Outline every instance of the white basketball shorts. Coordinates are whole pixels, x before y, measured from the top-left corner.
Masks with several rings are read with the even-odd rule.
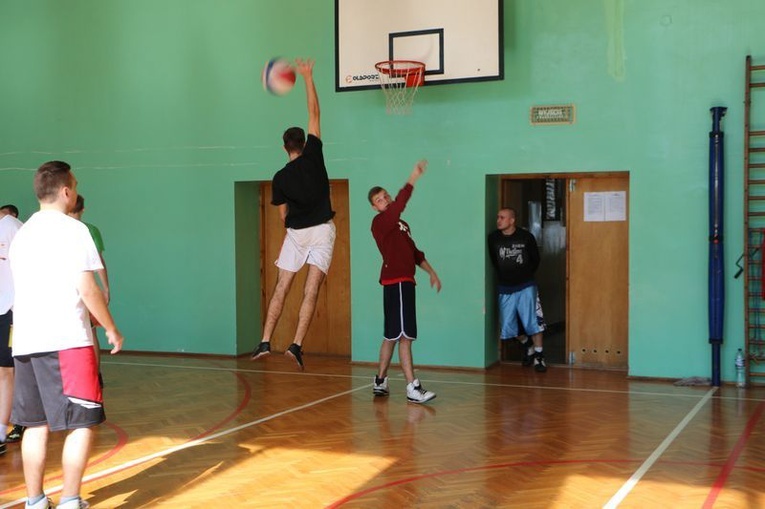
[[[331,220],[320,225],[299,229],[287,228],[286,233],[279,257],[275,263],[278,268],[292,272],[298,272],[306,263],[317,266],[322,272],[327,273],[331,263],[336,233],[335,223]]]

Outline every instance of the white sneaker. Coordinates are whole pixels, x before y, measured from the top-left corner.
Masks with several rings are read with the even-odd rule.
[[[425,390],[421,385],[419,380],[415,379],[412,383],[407,384],[407,398],[409,402],[421,404],[421,403],[425,403],[435,398],[436,394],[433,392]]]
[[[375,376],[373,380],[373,391],[374,395],[380,397],[389,395],[388,381],[388,377],[384,377],[381,383],[377,384],[377,376]]]
[[[72,500],[63,504],[56,505],[56,509],[88,509],[90,506],[90,504],[80,498]]]
[[[24,505],[24,509],[50,509],[53,507],[52,502],[50,498],[45,497],[34,505],[29,505],[28,502]]]

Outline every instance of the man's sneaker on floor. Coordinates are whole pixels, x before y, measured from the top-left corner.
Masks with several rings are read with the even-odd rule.
[[[6,449],[7,449],[5,441],[0,441],[0,455],[2,455],[6,453]]]
[[[24,509],[51,509],[54,507],[51,498],[43,497],[40,501],[35,504],[31,505],[27,503],[24,505]]]
[[[17,442],[21,440],[25,429],[23,426],[18,425],[14,425],[14,426],[8,434],[6,440],[7,443]]]
[[[79,498],[56,506],[56,509],[88,509],[90,506],[90,504],[80,498]]]
[[[302,351],[300,345],[296,344],[297,343],[292,343],[285,352],[285,355],[293,358],[297,363],[300,370],[304,370],[304,366],[302,358]]]
[[[253,351],[251,355],[251,360],[257,360],[257,359],[270,354],[270,342],[261,342]]]
[[[373,383],[373,394],[378,397],[389,396],[388,377],[385,377],[381,379],[376,376],[375,375]]]
[[[547,368],[544,357],[542,352],[538,352],[533,355],[534,370],[538,372],[546,372]]]
[[[527,347],[526,345],[522,345],[523,350],[522,359],[522,366],[526,367],[531,366],[534,362],[534,352],[533,347]]]
[[[421,404],[421,403],[425,403],[435,398],[436,394],[433,392],[425,390],[421,385],[418,379],[414,379],[412,383],[407,384],[407,398],[409,402]]]

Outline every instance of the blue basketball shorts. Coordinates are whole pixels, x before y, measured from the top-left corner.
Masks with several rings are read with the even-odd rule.
[[[546,328],[543,313],[536,286],[534,285],[510,294],[499,294],[500,338],[504,340],[515,338],[522,334],[529,336],[543,332]]]

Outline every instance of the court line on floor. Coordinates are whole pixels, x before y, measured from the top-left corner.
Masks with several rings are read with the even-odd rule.
[[[103,454],[94,458],[88,460],[88,466],[93,467],[105,461],[120,452],[128,442],[129,438],[126,432],[120,427],[110,422],[104,422],[103,426],[110,428],[115,434],[117,438],[115,443],[110,450]],[[0,489],[0,496],[25,490],[25,484],[23,483],[9,488],[4,487]],[[63,472],[55,476],[46,477],[46,481],[50,482],[63,479]]]
[[[147,455],[83,477],[82,484],[95,480],[123,471],[153,460],[217,439],[289,414],[315,406],[330,400],[351,394],[372,387],[371,382],[369,384],[325,397],[305,404],[290,408],[250,422],[200,438]],[[0,505],[0,509],[10,508],[18,504],[26,502],[25,497]],[[63,486],[59,485],[46,490],[46,495],[60,492]]]
[[[700,392],[676,393],[670,393],[634,390],[597,389],[582,387],[563,387],[535,385],[510,384],[490,382],[474,382],[455,380],[431,379],[419,377],[420,381],[426,383],[460,385],[487,387],[502,387],[524,389],[538,389],[556,391],[600,393],[609,394],[625,394],[647,396],[654,396],[698,399]],[[189,366],[170,364],[162,364],[102,361],[102,364],[129,366],[166,368],[197,370],[271,374],[278,374],[296,376],[329,377],[369,380],[372,375],[348,375],[332,373],[325,373],[290,371],[280,371],[252,369],[199,366]],[[763,401],[763,398],[746,398],[723,396],[717,398],[723,400]],[[684,386],[677,389],[688,389],[692,387]],[[396,376],[389,377],[395,380],[402,377]],[[373,366],[369,369],[374,371]]]
[[[712,489],[708,495],[702,508],[705,509],[711,509],[719,496],[745,446],[751,435],[757,423],[762,416],[765,409],[765,403],[761,403],[755,410],[753,414],[748,421],[742,433],[731,452],[713,485]]]
[[[718,387],[712,387],[704,396],[644,462],[638,469],[607,503],[603,507],[603,509],[614,509],[618,506],[647,472],[685,428],[707,402],[712,398]]]
[[[496,464],[492,464],[426,473],[396,479],[351,493],[327,505],[324,509],[336,509],[351,501],[355,501],[368,495],[391,488],[414,483],[424,480],[493,470],[532,467],[532,468],[562,465],[607,465],[635,463],[639,463],[640,459],[612,459],[593,458],[589,459],[563,460],[526,460]],[[667,461],[663,464],[671,465],[713,467],[722,466],[718,463],[710,462]]]

